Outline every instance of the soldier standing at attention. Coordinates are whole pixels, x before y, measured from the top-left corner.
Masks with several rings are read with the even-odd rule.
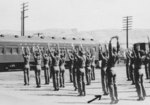
[[[91,74],[91,80],[95,80],[95,52],[93,48],[91,51],[92,56],[91,54],[92,58],[92,62],[91,69],[92,69]]]
[[[86,48],[86,65],[85,69],[86,71],[86,75],[87,85],[91,85],[91,71],[92,59],[91,54]]]
[[[119,99],[118,101],[118,95],[116,81],[116,80],[115,65],[118,60],[118,56],[120,56],[118,54],[120,47],[118,40],[118,36],[114,36],[116,37],[112,37],[110,40],[109,45],[109,55],[107,69],[108,83],[109,90],[111,99],[111,104],[118,103]],[[113,39],[116,38],[117,40],[117,50],[114,46],[114,48],[112,48],[112,44],[111,43],[112,39]]]
[[[86,58],[84,54],[86,53],[84,52],[82,47],[80,47],[79,51],[79,55],[74,49],[74,53],[78,60],[77,64],[78,62],[78,66],[79,68],[77,70],[77,76],[78,88],[79,96],[85,96],[86,95],[85,84],[85,66]]]
[[[135,64],[135,73],[136,77],[135,75],[135,80],[137,92],[139,98],[136,100],[140,101],[145,99],[146,93],[143,83],[143,74],[142,69],[145,69],[143,64],[144,64],[145,59],[146,61],[146,55],[145,51],[144,51],[140,49],[140,45],[138,44],[134,47],[136,47],[135,51],[132,52],[134,52]]]
[[[24,60],[24,85],[29,85],[30,75],[29,77],[30,67],[30,51],[28,45],[26,49],[24,52],[24,47],[22,47],[22,53]]]
[[[52,50],[49,46],[49,48],[50,54],[52,58],[52,59],[53,64],[52,62],[53,71],[52,69],[53,73],[53,79],[54,91],[58,91],[59,89],[59,77],[60,67],[59,69],[60,55],[59,46],[57,43],[57,49],[54,53],[53,55]]]
[[[69,54],[69,51],[66,49],[66,50],[68,57],[69,58],[70,62],[69,62],[69,70],[72,71],[70,72],[71,73],[70,78],[73,78],[73,85],[74,85],[74,88],[76,88],[74,89],[76,91],[78,86],[77,86],[77,58],[74,56],[74,54],[70,52]],[[72,72],[72,73],[71,72]]]
[[[33,46],[33,51],[35,62],[35,70],[36,82],[37,88],[40,88],[41,86],[41,60],[42,56],[41,58],[41,52],[39,48],[39,46],[37,46],[37,50],[39,51],[35,51],[34,47]]]
[[[42,51],[43,55],[44,65],[44,71],[45,81],[45,85],[48,85],[50,80],[50,76],[49,73],[50,75],[49,70],[49,61],[48,50],[46,50],[45,53]]]
[[[101,67],[101,75],[102,87],[104,94],[104,95],[108,95],[108,79],[106,70],[107,68],[108,58],[108,54],[107,47],[105,44],[105,52],[102,52],[102,48],[100,45],[99,48],[100,56],[102,60]]]
[[[65,67],[66,55],[66,51],[64,51],[60,56],[60,61],[59,65],[60,69],[60,87],[65,87]]]

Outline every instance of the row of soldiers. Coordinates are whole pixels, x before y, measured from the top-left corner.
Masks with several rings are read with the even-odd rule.
[[[101,72],[102,84],[102,88],[104,92],[104,95],[107,95],[109,93],[111,97],[111,104],[116,103],[120,100],[118,100],[118,95],[116,81],[116,74],[114,70],[115,69],[115,65],[118,61],[119,56],[118,51],[119,53],[119,46],[118,37],[116,36],[111,38],[109,44],[108,49],[107,51],[107,47],[105,44],[105,49],[103,52],[101,45],[99,49],[100,51],[101,59],[102,63]],[[129,65],[128,65],[130,70],[130,74],[133,86],[134,84],[137,92],[138,98],[138,99],[136,100],[141,101],[145,100],[146,95],[146,91],[144,87],[143,76],[144,76],[143,72],[145,68],[146,70],[145,65],[149,63],[150,63],[150,53],[149,53],[146,51],[142,50],[141,46],[140,48],[140,42],[139,44],[135,44],[135,48],[134,46],[132,50],[127,50],[126,55],[129,61]],[[117,46],[116,48],[112,48],[111,42],[113,38],[117,39]]]
[[[65,51],[60,53],[60,49],[58,43],[56,49],[52,49],[48,44],[48,48],[44,51],[44,50],[39,48],[39,46],[33,46],[33,54],[35,62],[35,70],[36,84],[38,88],[41,87],[41,71],[42,67],[41,66],[42,62],[42,58],[43,56],[44,69],[45,83],[46,85],[50,83],[50,78],[52,78],[53,82],[53,86],[55,91],[58,91],[60,87],[65,87],[65,67],[66,55],[68,55],[70,61],[69,62],[69,68],[70,82],[74,82],[73,83],[75,90],[75,92],[78,88],[79,96],[84,96],[86,95],[85,84],[85,80],[87,81],[87,85],[89,85],[91,84],[91,80],[95,80],[95,69],[94,71],[95,65],[95,55],[94,50],[85,49],[81,46],[83,45],[77,46],[74,47],[72,44],[72,51],[69,52],[67,48],[64,49],[66,49]],[[26,48],[22,47],[22,52],[24,59],[24,80],[25,84],[23,85],[29,85],[29,81],[30,61],[30,50],[28,46]],[[85,78],[86,76],[86,80]]]
[[[35,69],[36,81],[37,87],[41,87],[41,81],[40,77],[41,71],[41,55],[43,55],[44,61],[44,66],[45,80],[46,84],[49,84],[49,79],[51,77],[53,78],[53,82],[54,90],[57,91],[59,90],[59,87],[64,87],[65,85],[65,74],[64,76],[65,70],[65,66],[64,68],[65,62],[65,60],[66,52],[70,60],[69,70],[70,72],[70,82],[73,82],[73,84],[76,91],[78,88],[79,96],[85,96],[86,94],[85,80],[87,81],[87,85],[91,85],[91,80],[95,80],[94,65],[95,67],[95,55],[94,51],[90,51],[87,49],[85,49],[81,46],[75,46],[77,47],[72,46],[72,52],[68,52],[67,48],[65,52],[60,54],[59,47],[57,44],[57,49],[52,49],[48,44],[48,49],[44,52],[42,49],[41,51],[37,45],[37,51],[34,50],[35,48],[33,47],[33,53],[35,61]],[[101,71],[102,87],[104,92],[104,96],[110,94],[111,99],[111,103],[116,103],[120,100],[118,100],[118,95],[116,81],[115,65],[117,62],[119,58],[119,51],[120,47],[119,45],[118,36],[116,36],[111,38],[109,44],[108,49],[107,51],[107,47],[105,44],[105,51],[102,51],[102,47],[100,44],[99,49],[102,63],[101,67]],[[24,51],[24,47],[23,49],[22,47],[25,64],[24,74],[25,78],[25,85],[30,83],[29,82],[29,74],[30,66],[29,67],[30,58],[29,49],[28,46],[26,51]],[[112,47],[112,43],[111,43],[113,39],[117,39],[117,45],[116,47]],[[50,73],[50,77],[49,76]]]
[[[131,76],[132,84],[135,84],[136,89],[138,97],[140,97],[136,100],[141,101],[145,100],[146,94],[146,93],[143,82],[143,70],[148,68],[144,66],[150,62],[150,54],[142,49],[140,46],[140,44],[136,44],[134,48],[132,50],[128,50],[126,53],[126,55],[129,61],[129,65],[128,65],[130,70]],[[114,71],[114,67],[115,61],[117,64],[118,57],[119,55],[117,54],[119,50],[118,41],[117,44],[117,51],[114,47],[112,51],[111,50],[111,40],[114,38],[119,39],[116,37],[112,37],[109,44],[109,50],[108,52],[106,45],[105,48],[106,49],[103,53],[102,50],[102,48],[100,48],[100,52],[102,61],[102,66],[101,71],[102,77],[101,75],[102,81],[102,85],[104,93],[104,95],[107,95],[109,88],[109,92],[111,97],[111,103],[116,103],[115,100],[118,100],[118,96],[116,82],[116,73]]]
[[[85,96],[86,94],[85,80],[87,81],[87,85],[90,85],[92,78],[94,81],[95,77],[92,77],[94,73],[92,73],[94,68],[95,58],[95,54],[87,49],[85,49],[81,46],[72,46],[72,50],[70,53],[66,47],[66,52],[60,53],[58,44],[56,50],[52,49],[48,44],[48,48],[45,52],[42,50],[37,46],[38,51],[35,51],[35,47],[33,47],[33,53],[35,61],[35,71],[37,88],[41,86],[41,81],[40,77],[41,73],[41,57],[43,54],[44,62],[45,83],[49,85],[49,78],[53,78],[53,82],[54,90],[57,91],[59,90],[59,87],[65,87],[65,58],[66,54],[67,54],[70,60],[69,70],[70,72],[70,82],[73,82],[73,84],[76,91],[78,88],[79,96]],[[111,38],[109,42],[108,48],[107,50],[107,45],[103,45],[105,46],[103,48],[101,44],[99,47],[99,52],[101,59],[100,58],[101,64],[101,69],[102,89],[105,95],[106,95],[110,94],[111,100],[111,104],[113,104],[118,103],[119,99],[118,98],[118,94],[116,80],[117,75],[115,71],[115,66],[119,60],[119,52],[120,48],[119,41],[119,36],[115,36]],[[142,71],[144,62],[149,61],[150,57],[145,51],[141,50],[140,46],[137,44],[135,48],[136,49],[131,51],[127,51],[126,55],[131,60],[130,65],[130,69],[133,71],[134,75],[132,75],[132,79],[134,79],[134,81],[137,93],[139,98],[136,100],[140,101],[145,99],[146,95],[146,93],[143,82],[143,75]],[[22,50],[23,52],[24,59],[25,63],[24,75],[25,79],[25,85],[30,83],[29,82],[29,72],[30,68],[29,64],[30,60],[30,52],[28,46],[26,51]],[[117,44],[116,47],[112,47],[112,42],[113,38],[117,40]]]
[[[133,68],[135,67],[132,66],[134,62],[134,60],[132,56],[133,56],[133,52],[130,50],[129,49],[127,53],[126,51],[126,59],[127,57],[126,63],[126,67],[127,81],[132,81],[132,85],[136,84],[135,83],[134,75],[134,71]],[[145,71],[146,79],[150,79],[150,63],[147,59],[147,61],[145,61],[143,65],[144,65],[145,69]],[[142,44],[138,43],[139,46],[142,46],[140,45]],[[148,51],[144,52],[148,54]],[[150,49],[150,44],[149,47]]]
[[[137,100],[141,101],[139,100],[144,100],[146,96],[146,93],[143,82],[144,81],[143,79],[144,73],[143,73],[145,69],[146,75],[147,80],[148,78],[148,74],[147,72],[148,68],[147,66],[150,62],[150,53],[146,51],[142,50],[141,45],[140,47],[140,43],[139,43],[134,46],[136,47],[131,50],[129,50],[126,52],[126,56],[128,60],[128,65],[125,65],[130,68],[127,70],[131,71],[129,72],[132,83],[133,86],[135,84],[136,89],[139,99]]]

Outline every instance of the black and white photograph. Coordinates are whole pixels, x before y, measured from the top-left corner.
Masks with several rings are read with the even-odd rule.
[[[0,0],[0,105],[88,105],[110,105],[114,104],[121,105],[150,105],[150,0]]]

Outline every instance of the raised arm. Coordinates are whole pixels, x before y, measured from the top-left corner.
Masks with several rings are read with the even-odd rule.
[[[56,44],[57,50],[56,52],[58,53],[58,56],[60,56],[60,51],[59,44]]]
[[[32,47],[33,51],[33,55],[35,59],[36,58],[35,51],[35,46]]]
[[[84,51],[85,51],[82,45],[83,44],[80,44],[80,48],[82,49],[79,50]]]
[[[117,53],[119,53],[120,49],[120,48],[119,39],[118,41],[119,37],[116,37],[117,41]]]
[[[125,53],[127,58],[131,59],[130,58],[130,56],[129,51],[126,51]]]
[[[90,53],[86,47],[85,52],[88,57],[90,54]]]
[[[100,44],[99,48],[99,52],[102,59],[106,59],[105,58],[102,53],[102,48]]]
[[[82,58],[78,55],[77,51],[73,50],[74,55],[79,59]]]
[[[109,47],[108,45],[109,49],[109,57],[112,57],[113,54],[111,40],[112,42],[113,37],[112,37],[109,42]]]
[[[27,49],[29,53],[29,56],[31,54],[30,51],[29,47],[27,45]]]
[[[111,58],[113,54],[111,41],[113,41],[111,40],[115,38],[117,41],[117,47],[116,45],[117,49],[117,54],[120,50],[120,47],[118,39],[120,38],[117,36],[115,36],[111,38],[109,42],[109,55]]]
[[[107,45],[105,44],[106,56],[108,56],[108,52]]]
[[[73,60],[73,59],[69,53],[67,48],[66,47],[66,52],[68,56],[69,59],[72,60]]]
[[[77,58],[80,59],[81,58],[77,53],[76,51],[75,53],[74,53]]]
[[[22,55],[24,56],[25,55],[24,48],[22,45]]]
[[[53,58],[55,58],[54,53],[53,55],[52,50],[49,46],[48,50],[49,48],[50,56]]]
[[[42,48],[41,53],[44,59],[47,57],[45,57],[46,51],[45,49],[45,53],[43,49]]]
[[[137,56],[133,48],[132,50],[134,59],[135,58],[137,58]]]
[[[65,59],[66,57],[66,52],[65,47],[63,53],[64,51],[64,55],[63,55]]]
[[[38,45],[37,47],[38,51],[41,55],[41,51]]]

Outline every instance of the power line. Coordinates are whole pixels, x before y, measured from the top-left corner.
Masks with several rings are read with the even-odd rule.
[[[25,18],[29,17],[27,16],[25,16],[25,11],[29,10],[25,8],[29,7],[28,6],[27,4],[29,3],[27,2],[22,4],[22,8],[20,9],[22,9],[21,14],[21,36],[24,36],[25,34]]]
[[[131,19],[132,21],[132,16],[125,16],[127,17],[123,17],[123,21],[124,27],[123,25],[123,30],[126,30],[126,44],[128,49],[128,34],[129,30],[131,30],[132,25],[131,27],[132,23]]]

